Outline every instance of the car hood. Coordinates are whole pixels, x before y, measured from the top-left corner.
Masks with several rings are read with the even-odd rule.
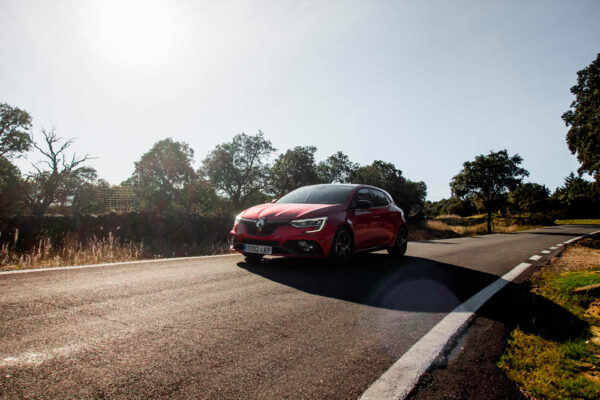
[[[288,220],[326,216],[332,211],[338,209],[341,205],[337,204],[333,205],[329,204],[296,204],[288,203],[284,204],[272,203],[266,203],[249,208],[241,213],[241,217],[251,219],[257,219],[265,217],[269,220]]]

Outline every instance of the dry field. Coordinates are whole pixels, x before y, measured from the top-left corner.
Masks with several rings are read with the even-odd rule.
[[[106,263],[147,259],[162,258],[162,255],[147,248],[143,242],[137,243],[129,241],[119,242],[110,233],[107,238],[101,238],[93,237],[85,241],[68,240],[60,247],[54,247],[49,239],[42,240],[29,251],[25,252],[19,252],[15,250],[11,243],[6,243],[0,247],[0,271],[35,268]],[[194,248],[188,255],[200,255],[223,254],[229,250],[229,244],[221,242]]]

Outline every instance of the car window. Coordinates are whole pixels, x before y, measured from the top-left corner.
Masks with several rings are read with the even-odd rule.
[[[335,185],[316,185],[302,187],[291,192],[279,199],[276,203],[289,203],[312,204],[338,204],[345,203],[354,188],[353,186]]]
[[[359,200],[366,200],[370,202],[372,205],[373,201],[373,200],[370,192],[368,188],[360,188],[356,193],[353,200],[353,204],[355,207]]]
[[[376,207],[386,206],[389,204],[389,200],[387,196],[382,191],[374,189],[370,189],[373,197],[373,206]]]

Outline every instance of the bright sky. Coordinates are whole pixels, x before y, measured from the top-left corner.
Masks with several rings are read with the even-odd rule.
[[[523,157],[532,181],[545,184],[553,189],[561,184],[565,176],[579,166],[565,144],[566,127],[560,117],[572,100],[569,88],[576,82],[576,72],[592,62],[600,50],[600,1],[281,1],[185,1],[127,0],[73,1],[0,0],[0,101],[28,110],[34,119],[35,132],[54,124],[60,136],[78,138],[72,149],[98,157],[90,162],[103,178],[116,185],[132,174],[134,162],[158,140],[168,137],[189,143],[195,151],[196,166],[215,145],[231,139],[237,133],[255,134],[260,128],[280,152],[297,145],[317,145],[319,161],[340,149],[362,165],[377,159],[393,162],[409,179],[426,181],[430,201],[450,196],[449,181],[461,168],[463,162],[483,153],[504,148]],[[36,156],[17,162],[25,173]]]

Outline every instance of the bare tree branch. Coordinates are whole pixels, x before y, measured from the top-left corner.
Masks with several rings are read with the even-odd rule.
[[[78,156],[74,153],[68,158],[66,152],[73,143],[73,139],[65,139],[56,135],[54,126],[49,130],[42,128],[42,133],[45,144],[44,146],[34,142],[34,146],[46,159],[32,165],[36,172],[28,177],[28,182],[30,182],[30,203],[34,214],[42,214],[46,212],[49,206],[56,201],[56,196],[57,192],[63,183],[73,175],[82,171],[92,169],[82,164],[93,158],[88,155],[82,156]],[[44,165],[47,169],[43,168]]]

